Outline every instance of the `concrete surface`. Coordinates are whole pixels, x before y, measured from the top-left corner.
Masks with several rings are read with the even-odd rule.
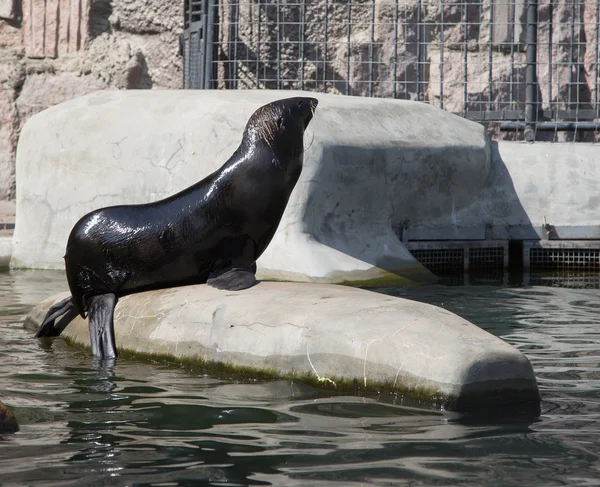
[[[115,310],[116,343],[119,349],[173,357],[178,360],[218,362],[255,371],[267,371],[283,377],[294,377],[328,387],[346,388],[358,387],[361,391],[387,390],[455,409],[527,403],[539,408],[539,393],[532,368],[526,357],[510,345],[454,314],[434,306],[349,287],[322,284],[262,282],[243,292],[218,291],[203,284],[135,294],[121,298]],[[77,318],[62,334],[77,343],[89,345],[87,321]],[[25,327],[36,330],[49,306],[66,295],[62,293],[38,305],[28,316]]]
[[[0,232],[0,268],[7,267],[9,266],[12,253],[12,235],[8,235],[8,232]],[[7,233],[7,235],[3,235],[3,233]]]
[[[600,218],[598,189],[600,185],[599,148],[598,144],[576,143],[530,143],[505,141],[491,144],[492,158],[491,169],[484,188],[470,204],[457,211],[449,211],[434,218],[419,221],[413,220],[405,236],[411,239],[519,239],[537,239],[551,238],[574,239],[600,239]]]
[[[13,237],[16,208],[15,202],[9,201],[0,201],[0,269],[8,267],[9,265],[12,253],[12,237]]]
[[[396,235],[408,221],[425,221],[470,205],[482,189],[490,169],[490,147],[482,126],[423,103],[309,93],[320,101],[315,117],[307,131],[304,169],[273,241],[258,262],[260,278],[329,282],[358,281],[401,275],[414,280],[429,280],[433,276],[412,257]],[[122,203],[144,203],[166,197],[198,181],[224,163],[239,145],[246,121],[257,107],[276,99],[303,94],[291,91],[117,91],[97,92],[57,105],[29,119],[21,133],[17,156],[17,215],[12,266],[18,268],[62,268],[67,235],[77,219],[95,208]]]

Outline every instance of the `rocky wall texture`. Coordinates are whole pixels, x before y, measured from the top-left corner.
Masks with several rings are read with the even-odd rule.
[[[220,1],[217,86],[221,87],[305,89],[362,96],[391,97],[425,101],[453,112],[525,110],[526,35],[527,17],[526,0],[397,0],[334,2],[307,1],[283,3],[275,0]],[[538,11],[538,87],[540,108],[583,110],[595,108],[600,88],[598,77],[598,3],[594,0],[540,0]]]
[[[15,199],[14,161],[18,137],[21,129],[28,118],[46,108],[83,94],[102,89],[173,89],[182,87],[182,60],[178,52],[178,38],[183,28],[182,6],[177,2],[164,2],[160,0],[0,0],[0,200]]]

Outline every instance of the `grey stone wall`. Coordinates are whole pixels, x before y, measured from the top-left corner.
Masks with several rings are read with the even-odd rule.
[[[182,6],[179,2],[166,2],[159,0],[0,0],[0,199],[15,199],[14,159],[19,132],[29,117],[44,109],[77,96],[100,89],[115,89],[182,88],[182,59],[178,54],[178,36],[183,29]]]

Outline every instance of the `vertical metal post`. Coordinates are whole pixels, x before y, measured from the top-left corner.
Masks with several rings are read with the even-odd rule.
[[[421,0],[418,0],[417,5],[417,15],[416,38],[417,45],[416,60],[416,88],[417,100],[421,101],[421,92],[420,90],[421,80],[421,33],[422,21]]]
[[[494,13],[494,1],[490,0],[489,28],[489,36],[488,69],[488,110],[492,111],[492,102],[493,98],[492,94],[493,82],[493,47],[494,25],[493,17]]]
[[[207,0],[207,8],[205,16],[205,25],[203,42],[205,49],[205,63],[203,89],[210,89],[212,81],[213,56],[214,48],[214,35],[215,9],[214,0]]]
[[[235,4],[235,18],[234,41],[234,61],[233,72],[234,80],[233,85],[234,89],[238,89],[238,68],[237,51],[238,49],[237,40],[239,36],[239,10],[240,8],[239,4],[239,0],[237,0]]]
[[[188,11],[187,28],[187,45],[183,48],[187,47],[187,59],[184,59],[184,88],[190,88],[191,82],[190,77],[191,69],[190,71],[191,52],[191,48],[192,44],[191,39],[192,8],[192,0],[186,0],[187,4]],[[185,9],[184,12],[185,15]]]
[[[351,0],[347,0],[347,52],[346,75],[346,95],[350,95],[350,82],[349,84],[350,77],[351,55]]]
[[[526,95],[525,124],[524,136],[527,141],[532,142],[535,140],[535,125],[537,121],[538,110],[537,103],[537,30],[538,5],[537,0],[527,0],[527,19],[526,42],[527,46],[526,57]]]
[[[468,23],[468,4],[463,2],[462,6],[463,12],[462,11],[463,31],[463,115],[466,116],[468,109],[467,103],[468,97],[468,33],[467,29]]]
[[[599,54],[600,40],[600,0],[596,0],[596,32],[595,55],[595,80],[594,101],[594,105],[596,112],[596,118],[600,117],[599,95],[600,83],[600,75],[599,70],[600,58]]]
[[[552,109],[552,88],[553,50],[553,0],[549,0],[548,23],[549,21],[548,30],[548,104],[551,111]]]
[[[514,109],[513,102],[514,104],[514,57],[515,35],[515,23],[516,9],[515,0],[511,0],[510,9],[509,33],[510,51],[510,62],[509,85],[509,105],[511,109]]]
[[[397,82],[398,48],[398,19],[399,9],[398,0],[395,1],[394,20],[394,52],[393,75],[393,99],[397,98]]]
[[[567,93],[568,97],[567,104],[568,102],[568,109],[571,110],[572,108],[572,89],[571,89],[573,82],[573,66],[575,55],[574,50],[575,28],[575,0],[571,1],[571,21],[570,38],[569,61],[570,85]]]
[[[277,34],[276,41],[276,85],[278,90],[281,89],[281,78],[280,74],[281,56],[281,25],[280,21],[281,7],[279,0],[278,0],[276,4],[276,36]]]
[[[444,26],[445,28],[444,19],[444,5],[443,0],[440,0],[440,16],[441,14],[440,23],[440,64],[439,68],[440,72],[440,108],[443,109],[444,107],[444,42],[445,44],[444,35]]]
[[[306,0],[302,0],[301,5],[301,21],[300,30],[301,28],[300,37],[300,46],[301,80],[301,90],[305,90],[304,69],[305,45],[306,41],[305,33],[306,13],[306,6],[305,4]]]
[[[373,67],[374,59],[375,25],[375,1],[372,2],[371,33],[369,48],[369,96],[373,98],[374,90],[373,84],[374,78],[374,72]]]
[[[260,0],[257,0],[257,34],[256,57],[256,88],[260,88],[260,80],[259,71],[260,67],[259,64],[261,48],[261,9]]]
[[[327,69],[328,55],[327,57],[328,52],[327,48],[328,42],[328,20],[329,4],[329,0],[325,0],[324,35],[324,41],[323,64],[323,91],[326,91]]]

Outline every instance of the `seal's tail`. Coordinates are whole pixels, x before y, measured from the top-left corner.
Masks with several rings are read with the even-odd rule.
[[[79,314],[75,306],[75,304],[71,295],[50,307],[42,323],[38,329],[35,335],[36,338],[45,337],[52,337],[59,336],[69,323]],[[61,318],[57,320],[60,316]]]

